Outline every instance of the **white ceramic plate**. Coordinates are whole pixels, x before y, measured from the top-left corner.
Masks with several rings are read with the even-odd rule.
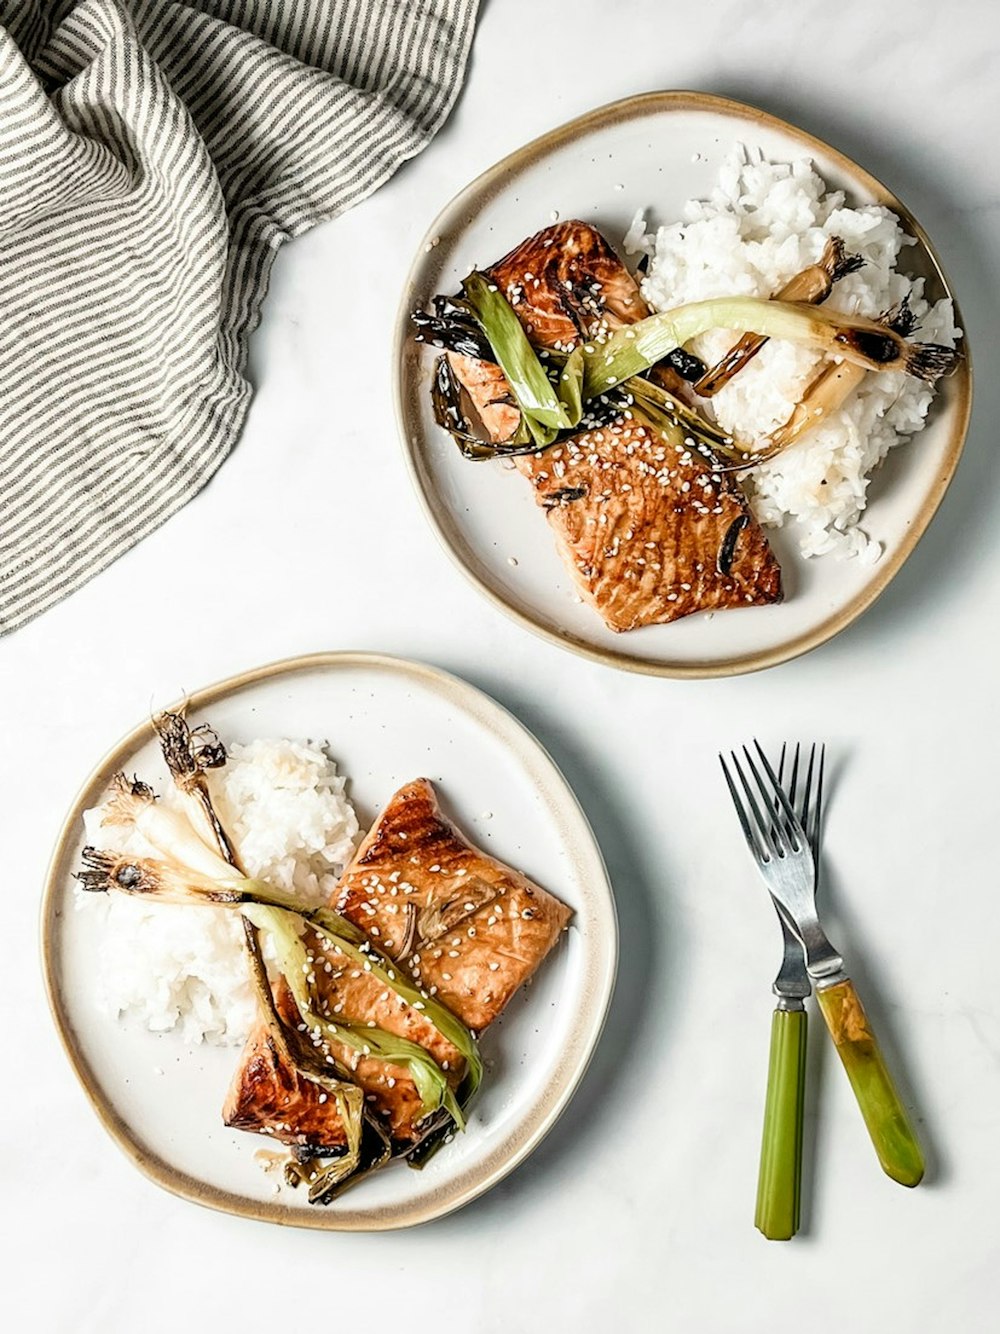
[[[803,132],[752,107],[700,93],[669,92],[646,95],[604,107],[535,141],[493,167],[456,197],[436,220],[417,256],[402,299],[396,333],[397,407],[404,448],[424,508],[450,554],[485,594],[523,625],[579,653],[628,669],[672,676],[729,675],[773,665],[825,642],[869,607],[911,552],[944,494],[962,449],[972,400],[969,360],[941,387],[929,424],[913,443],[890,458],[872,487],[864,526],[885,548],[876,566],[826,559],[807,561],[798,554],[793,527],[769,534],[783,570],[787,601],[778,606],[722,612],[618,635],[606,629],[591,608],[576,601],[572,580],[559,558],[547,523],[524,479],[496,463],[468,463],[433,420],[429,392],[432,355],[412,339],[409,312],[439,292],[453,292],[472,269],[489,263],[558,216],[592,221],[618,246],[637,207],[646,207],[657,221],[677,218],[685,200],[707,194],[723,158],[740,142],[781,161],[809,156],[831,188],[844,188],[853,203],[878,202],[894,210],[918,242],[907,254],[907,269],[926,277],[928,294],[935,300],[950,290],[920,226],[892,193],[842,154]]]
[[[425,666],[366,654],[332,653],[274,664],[200,691],[190,698],[191,721],[210,720],[227,743],[263,737],[308,737],[329,742],[364,825],[399,785],[419,775],[435,780],[447,809],[475,842],[529,874],[575,909],[572,923],[554,952],[481,1041],[488,1072],[466,1130],[418,1172],[398,1162],[325,1208],[310,1207],[300,1192],[276,1187],[255,1160],[262,1138],[224,1128],[219,1113],[240,1049],[187,1046],[174,1034],[158,1035],[119,1022],[102,1012],[94,963],[102,915],[78,905],[71,878],[84,843],[80,813],[100,800],[113,771],[158,772],[159,755],[148,721],[119,743],[88,780],[69,814],[51,865],[43,910],[43,951],[51,1006],[68,1055],[106,1128],[140,1168],[162,1186],[194,1201],[245,1216],[316,1228],[363,1230],[403,1226],[442,1215],[487,1190],[530,1153],[566,1106],[598,1040],[612,992],[617,954],[617,930],[613,898],[599,849],[573,794],[542,748],[511,715],[475,688]]]

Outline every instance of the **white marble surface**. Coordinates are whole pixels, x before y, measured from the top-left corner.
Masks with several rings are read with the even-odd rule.
[[[243,442],[219,476],[185,512],[75,597],[0,645],[0,777],[8,976],[2,1166],[4,1303],[15,1329],[103,1334],[353,1325],[358,1318],[489,1331],[597,1330],[761,1331],[807,1319],[814,1332],[992,1330],[1000,1291],[1000,1003],[994,963],[1000,916],[996,869],[996,620],[1000,605],[999,396],[992,344],[1000,302],[999,27],[993,4],[739,3],[688,6],[600,1],[491,0],[484,13],[465,94],[440,138],[374,199],[283,253],[252,359],[258,393]],[[564,766],[599,834],[617,889],[622,925],[622,973],[605,1041],[570,1111],[533,1159],[491,1195],[452,1217],[407,1234],[344,1236],[286,1232],[206,1212],[165,1195],[135,1172],[104,1135],[62,1057],[45,1005],[36,947],[37,904],[47,856],[65,807],[96,757],[155,702],[260,661],[320,647],[366,647],[423,658],[459,672],[515,710]],[[395,440],[387,349],[397,295],[414,246],[439,206],[470,177],[518,144],[589,107],[633,92],[666,86],[708,89],[757,102],[844,148],[897,191],[929,229],[957,288],[977,356],[979,397],[966,456],[942,510],[905,570],[865,619],[813,655],[760,676],[682,684],[620,675],[530,638],[487,606],[452,567],[420,518]],[[824,733],[838,758],[828,826],[830,915],[917,1108],[934,1163],[925,1186],[907,1194],[879,1173],[845,1081],[813,1024],[804,1234],[791,1244],[766,1244],[751,1222],[777,932],[739,848],[715,770],[714,749],[754,730],[765,738]]]

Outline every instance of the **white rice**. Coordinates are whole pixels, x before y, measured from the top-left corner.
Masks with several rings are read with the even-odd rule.
[[[808,160],[774,164],[739,147],[725,162],[709,199],[688,201],[681,220],[650,231],[640,210],[625,237],[625,251],[650,255],[642,294],[657,311],[696,301],[728,295],[770,296],[801,269],[818,261],[828,238],[838,235],[866,263],[835,285],[828,306],[874,318],[907,296],[919,323],[917,339],[953,345],[958,336],[949,299],[930,304],[923,297],[923,279],[913,280],[895,270],[903,248],[914,243],[893,213],[880,206],[847,207],[842,191],[829,191]],[[858,525],[866,504],[869,476],[890,449],[922,429],[933,395],[932,387],[899,372],[869,374],[838,412],[780,455],[742,476],[758,519],[767,526],[781,527],[789,517],[797,520],[799,544],[804,555],[856,556],[870,564],[878,559],[882,549]],[[754,442],[788,419],[822,355],[789,343],[772,340],[711,402],[718,422],[738,440]],[[693,341],[690,348],[711,365],[734,343],[737,335],[718,329]]]
[[[80,892],[79,901],[83,910],[104,913],[96,967],[103,1007],[110,1013],[155,1032],[178,1031],[187,1043],[242,1044],[256,1015],[242,944],[239,916],[227,910],[150,902],[120,894],[97,895]],[[212,798],[249,874],[299,894],[307,905],[325,902],[358,843],[359,824],[334,763],[319,746],[288,740],[260,740],[230,747],[228,764],[211,775]],[[138,835],[101,824],[100,809],[84,813],[88,838],[95,846],[155,857],[156,853]],[[165,772],[156,786],[167,803],[177,801]]]

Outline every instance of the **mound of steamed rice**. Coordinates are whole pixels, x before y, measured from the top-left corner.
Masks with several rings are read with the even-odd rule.
[[[242,931],[238,914],[222,909],[150,902],[120,894],[96,895],[80,892],[81,908],[104,914],[97,966],[104,1008],[110,1013],[159,1033],[177,1030],[188,1043],[242,1044],[257,1013],[242,945]],[[245,746],[232,745],[226,766],[211,775],[213,802],[249,874],[298,894],[308,906],[326,902],[358,842],[359,824],[335,765],[320,746],[288,740],[257,740]],[[100,808],[85,813],[86,836],[93,845],[151,857],[157,855],[138,835],[102,824]],[[153,782],[165,802],[175,801],[165,770],[161,781]]]
[[[927,303],[922,279],[912,280],[895,269],[904,247],[914,244],[893,213],[881,206],[847,207],[842,191],[829,191],[807,160],[776,164],[739,148],[725,161],[709,199],[688,201],[681,219],[650,232],[640,211],[625,237],[625,252],[649,256],[641,291],[652,309],[663,310],[704,299],[733,295],[770,297],[798,271],[817,262],[829,237],[837,236],[866,263],[835,286],[827,304],[837,310],[876,318],[907,296],[918,321],[917,339],[954,346],[958,336],[950,300]],[[790,517],[798,522],[799,546],[805,555],[855,556],[872,564],[882,551],[858,524],[866,504],[870,474],[891,448],[921,430],[933,397],[933,387],[898,372],[868,374],[839,411],[786,451],[742,476],[756,515],[765,526],[781,527]],[[710,401],[718,422],[739,441],[754,442],[787,420],[822,358],[816,352],[772,339],[749,365]],[[736,342],[736,335],[717,329],[693,341],[690,347],[711,366]]]

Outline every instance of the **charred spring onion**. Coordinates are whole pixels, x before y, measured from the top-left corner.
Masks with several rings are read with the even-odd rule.
[[[329,1162],[321,1162],[319,1158],[328,1156],[313,1153],[295,1164],[301,1174],[299,1180],[290,1179],[286,1165],[286,1180],[295,1186],[302,1180],[309,1182],[308,1195],[310,1203],[325,1203],[389,1158],[390,1152],[388,1138],[367,1112],[363,1092],[336,1063],[328,1066],[298,1031],[284,1024],[277,1010],[270,982],[256,936],[256,928],[244,918],[248,941],[252,984],[270,1038],[285,1061],[306,1079],[320,1086],[333,1101],[345,1131],[346,1150]]]
[[[468,307],[488,339],[496,360],[506,377],[532,440],[536,446],[545,446],[553,442],[560,430],[571,429],[579,419],[581,409],[580,386],[580,358],[576,359],[572,379],[564,369],[554,387],[532,346],[513,308],[495,284],[482,273],[474,272],[464,281],[463,291]]]
[[[80,877],[85,889],[113,889],[177,904],[200,903],[234,907],[263,900],[274,905],[294,910],[298,906],[296,898],[260,880],[248,878],[202,840],[185,814],[158,803],[151,788],[120,773],[114,777],[112,794],[105,806],[104,824],[137,831],[161,855],[156,858],[142,858],[90,848],[84,849],[84,871]]]
[[[297,898],[259,879],[248,878],[202,842],[185,816],[157,801],[150,787],[119,774],[114,778],[112,795],[105,807],[105,823],[138,831],[162,855],[158,858],[138,858],[118,853],[84,849],[83,887],[100,891],[113,888],[134,895],[144,895],[165,902],[222,906],[276,908],[309,923],[336,949],[374,975],[411,1006],[423,1011],[429,1022],[462,1053],[468,1063],[472,1094],[481,1082],[482,1068],[477,1044],[464,1024],[438,1000],[420,991],[392,963],[377,952],[359,929],[329,908],[306,909]],[[244,914],[258,925],[252,912]]]
[[[104,823],[137,830],[159,855],[151,859],[86,848],[79,878],[85,889],[150,895],[164,902],[231,907],[243,914],[253,983],[272,1039],[304,1078],[320,1083],[334,1100],[347,1134],[347,1151],[325,1166],[312,1159],[296,1168],[310,1183],[309,1200],[328,1200],[381,1163],[389,1153],[388,1141],[347,1071],[327,1053],[321,1059],[301,1034],[282,1024],[257,940],[258,929],[267,932],[304,1023],[321,1041],[323,1034],[360,1055],[370,1055],[407,1068],[419,1093],[425,1116],[447,1115],[446,1125],[464,1129],[464,1108],[481,1081],[482,1065],[474,1036],[446,1007],[416,987],[373,948],[363,933],[340,915],[326,909],[304,910],[296,899],[261,880],[247,877],[214,809],[202,769],[225,763],[225,750],[208,729],[189,730],[182,714],[164,714],[155,720],[166,760],[186,806],[183,812],[159,804],[149,786],[118,774],[105,809]],[[429,1022],[460,1051],[466,1062],[466,1075],[457,1095],[439,1066],[422,1046],[375,1026],[333,1021],[320,1013],[312,985],[313,967],[302,933],[308,923],[325,943],[365,969],[407,1004],[422,1011]]]
[[[481,1084],[483,1070],[478,1045],[469,1030],[447,1007],[403,976],[392,963],[375,950],[361,931],[343,917],[329,909],[316,909],[306,917],[311,925],[341,953],[379,979],[383,984],[413,1008],[421,1011],[438,1032],[460,1051],[467,1064],[466,1087],[463,1091],[464,1100],[468,1100]]]
[[[756,461],[772,457],[787,448],[842,407],[850,395],[863,381],[868,372],[864,366],[846,361],[829,361],[822,364],[788,419],[760,443]],[[907,298],[901,303],[883,315],[879,321],[902,337],[908,337],[913,331],[916,322]]]
[[[443,1072],[427,1051],[416,1043],[380,1028],[336,1021],[320,1013],[314,990],[315,964],[300,933],[301,919],[265,904],[243,906],[242,912],[255,926],[267,932],[275,948],[279,966],[288,984],[303,1020],[314,1034],[322,1034],[348,1047],[360,1056],[371,1056],[407,1068],[421,1098],[425,1115],[443,1107],[450,1113],[459,1129],[465,1126],[463,1112]]]
[[[633,398],[635,406],[648,422],[660,429],[679,428],[694,442],[695,446],[708,451],[709,457],[721,456],[740,468],[747,467],[748,452],[721,428],[676,398],[660,386],[642,377],[636,376],[624,383],[624,387]]]
[[[865,369],[902,371],[930,382],[954,370],[959,354],[944,345],[909,343],[904,333],[884,323],[785,300],[731,297],[702,301],[657,314],[615,331],[609,338],[580,345],[568,356],[549,353],[549,370],[536,353],[506,297],[485,275],[475,272],[464,283],[465,305],[486,338],[521,414],[521,425],[509,441],[497,443],[464,433],[463,451],[470,457],[480,458],[545,449],[564,432],[581,426],[592,402],[623,386],[633,393],[637,384],[648,384],[643,374],[693,338],[717,327],[755,336],[752,351],[748,343],[726,372],[731,376],[761,345],[759,340],[774,337],[802,344]],[[797,276],[788,287],[820,300],[835,279],[855,266],[833,242],[819,264]],[[689,409],[683,410],[688,420],[680,424],[703,442],[715,437],[715,445],[732,463],[750,467],[758,459],[754,451],[726,448],[722,433]],[[455,434],[461,414],[452,384],[451,417],[438,420]],[[650,407],[651,392],[640,389]]]
[[[299,1151],[300,1156],[286,1162],[285,1179],[292,1187],[307,1181],[309,1203],[325,1204],[387,1161],[391,1155],[390,1139],[367,1107],[362,1090],[352,1079],[349,1071],[327,1054],[321,1059],[315,1049],[298,1030],[285,1024],[278,1012],[255,926],[244,915],[243,924],[254,992],[271,1041],[288,1065],[301,1077],[319,1086],[333,1103],[345,1132],[346,1142],[344,1151],[331,1157],[323,1146]]]
[[[181,795],[192,823],[208,844],[217,848],[222,856],[233,866],[240,870],[240,863],[234,847],[214,808],[206,777],[206,771],[224,767],[227,758],[225,748],[214,730],[205,724],[191,730],[182,711],[164,711],[152,719],[160,743],[161,752],[176,789]]]
[[[326,1203],[387,1161],[391,1153],[388,1136],[367,1105],[360,1088],[328,1052],[322,1061],[297,1028],[286,1025],[278,1013],[256,926],[244,915],[242,921],[251,978],[260,1011],[271,1040],[298,1075],[319,1086],[332,1098],[346,1135],[346,1151],[328,1162],[329,1155],[313,1152],[293,1161],[302,1178],[291,1180],[286,1164],[286,1180],[295,1185],[307,1180],[309,1203]],[[221,768],[227,761],[225,746],[208,724],[191,729],[182,711],[165,711],[153,719],[163,757],[191,822],[230,865],[242,873],[242,862],[215,810],[205,771]]]
[[[847,255],[843,239],[833,236],[827,242],[819,261],[796,274],[775,295],[775,299],[788,302],[801,302],[818,306],[829,296],[835,283],[863,265],[862,257]],[[706,372],[694,385],[694,391],[702,397],[711,397],[727,384],[757,353],[768,341],[767,337],[756,333],[748,333],[743,336],[718,363]]]
[[[354,1050],[408,1067],[428,1113],[444,1106],[462,1129],[465,1116],[443,1072],[425,1049],[386,1030],[320,1019],[311,987],[302,980],[313,974],[301,936],[302,926],[316,918],[316,926],[329,943],[373,972],[377,969],[380,980],[409,1004],[416,1003],[432,1024],[465,1053],[471,1054],[470,1079],[476,1087],[481,1077],[481,1065],[471,1033],[444,1007],[402,980],[394,967],[370,949],[363,951],[354,940],[341,936],[335,928],[343,920],[325,910],[305,911],[289,895],[260,880],[245,877],[203,845],[184,817],[157,805],[148,789],[120,778],[114,797],[113,824],[126,825],[127,804],[137,811],[132,825],[162,853],[160,858],[142,858],[85,847],[79,880],[85,890],[101,892],[113,889],[177,904],[194,904],[238,909],[257,928],[266,929],[273,940],[282,971],[305,1020]],[[198,866],[180,860],[181,855],[200,860]]]
[[[492,360],[492,350],[479,327],[466,309],[449,298],[438,296],[433,299],[433,312],[417,309],[411,312],[411,319],[417,331],[416,340],[443,349],[448,349],[464,355],[485,360]]]
[[[387,1160],[391,1153],[387,1135],[373,1118],[365,1102],[362,1090],[335,1061],[331,1069],[297,1030],[285,1024],[279,1015],[256,927],[243,916],[244,942],[258,1011],[267,1028],[270,1041],[299,1076],[319,1086],[333,1103],[345,1132],[346,1150],[328,1162],[329,1155],[312,1153],[296,1163],[308,1184],[309,1203],[326,1203]],[[165,711],[153,719],[164,759],[191,822],[232,868],[243,874],[240,858],[215,810],[205,773],[226,764],[226,750],[215,732],[205,724],[191,730],[182,711]],[[296,1186],[300,1181],[290,1180],[286,1164],[286,1180]]]
[[[603,343],[588,344],[584,349],[584,400],[616,386],[660,361],[667,352],[716,327],[743,333],[755,333],[799,343],[874,370],[897,370],[931,382],[953,370],[958,357],[954,350],[940,345],[909,343],[894,330],[872,320],[800,304],[745,297],[726,297],[689,304],[648,318],[615,332]]]
[[[840,363],[828,362],[824,364],[807,387],[800,402],[796,405],[788,419],[778,427],[762,442],[758,459],[770,458],[792,445],[805,434],[819,425],[844,404],[849,396],[864,380],[868,372],[863,366],[845,361]]]

